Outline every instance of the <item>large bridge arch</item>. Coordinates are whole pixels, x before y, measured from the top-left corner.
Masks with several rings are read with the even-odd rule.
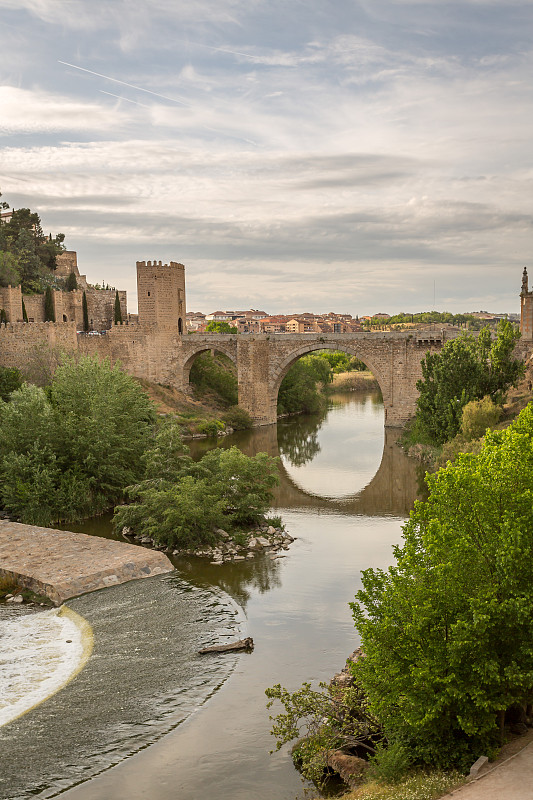
[[[239,393],[239,404],[249,412],[257,425],[275,423],[277,419],[276,411],[278,390],[284,376],[292,364],[304,355],[321,350],[341,351],[355,356],[364,362],[374,374],[382,392],[385,412],[385,426],[400,427],[415,413],[418,393],[416,387],[417,380],[422,377],[421,362],[428,350],[440,349],[446,336],[445,332],[425,333],[395,332],[382,333],[318,334],[289,334],[246,336],[240,335],[237,342]]]
[[[344,343],[340,346],[331,342],[322,342],[318,340],[299,347],[294,351],[286,356],[284,360],[272,371],[271,384],[271,395],[270,399],[276,408],[278,395],[281,384],[291,367],[301,358],[312,353],[327,350],[334,352],[343,352],[349,355],[354,356],[363,362],[373,374],[378,383],[385,403],[387,402],[388,385],[386,376],[380,373],[379,365],[373,363],[371,358],[364,352],[365,348]]]

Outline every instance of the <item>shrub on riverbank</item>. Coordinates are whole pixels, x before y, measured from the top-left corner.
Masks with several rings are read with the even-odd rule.
[[[0,503],[11,514],[26,523],[46,526],[61,520],[72,520],[100,513],[122,499],[124,489],[142,476],[141,458],[148,444],[155,421],[155,412],[147,396],[134,380],[109,362],[87,357],[77,363],[67,360],[56,371],[53,381],[46,390],[28,384],[12,393],[8,403],[0,402]]]
[[[352,607],[365,654],[354,671],[368,695],[373,710],[390,741],[403,741],[415,762],[441,767],[470,765],[479,755],[493,753],[502,742],[505,712],[511,705],[531,702],[533,666],[532,626],[533,540],[531,497],[533,490],[533,407],[531,403],[507,430],[488,433],[479,455],[460,454],[454,463],[426,478],[430,491],[428,502],[417,503],[404,530],[404,546],[395,548],[396,565],[386,571],[369,569],[363,572],[363,586]]]
[[[113,523],[116,529],[131,528],[136,534],[149,537],[158,543],[178,547],[189,547],[215,543],[214,528],[219,527],[229,531],[260,523],[272,500],[272,489],[278,481],[277,460],[264,453],[249,458],[235,447],[228,449],[216,448],[208,452],[197,462],[192,459],[181,439],[178,426],[173,420],[166,420],[158,431],[153,445],[144,456],[146,470],[144,480],[128,488],[128,495],[133,503],[116,508]]]
[[[490,397],[498,406],[502,404],[509,387],[514,386],[524,373],[524,363],[519,359],[513,359],[512,354],[521,333],[509,322],[503,320],[498,323],[496,339],[492,340],[490,329],[485,327],[477,337],[465,334],[447,342],[439,352],[428,352],[421,362],[423,378],[417,382],[418,392],[416,418],[410,433],[411,439],[420,443],[441,446],[455,437],[460,429],[463,410],[469,401]]]
[[[438,771],[428,771],[418,770],[395,783],[386,783],[378,781],[369,781],[358,789],[343,796],[342,800],[408,800],[435,800],[442,797],[445,792],[449,792],[464,783],[464,779],[459,772],[454,770],[446,772]]]

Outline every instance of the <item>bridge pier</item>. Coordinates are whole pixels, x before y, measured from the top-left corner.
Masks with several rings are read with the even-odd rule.
[[[237,340],[238,393],[239,405],[247,411],[254,421],[255,425],[267,425],[277,422],[276,406],[277,402],[277,395],[273,401],[270,377],[270,346],[269,337],[250,337],[240,335]]]

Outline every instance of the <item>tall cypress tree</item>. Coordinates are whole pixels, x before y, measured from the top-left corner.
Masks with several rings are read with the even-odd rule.
[[[77,280],[76,276],[74,272],[71,272],[67,278],[66,280],[65,287],[68,292],[72,291],[77,289]]]
[[[28,317],[25,305],[24,299],[22,296],[22,308],[23,322],[28,323]]]
[[[116,292],[114,310],[114,320],[115,324],[121,324],[123,321],[121,309],[119,295],[117,290]]]
[[[7,324],[7,317],[6,313],[4,309],[1,309],[0,312],[0,324],[4,323]]]
[[[82,298],[83,328],[85,332],[89,332],[89,325],[88,310],[86,293],[84,290]]]
[[[50,321],[55,322],[55,312],[52,291],[51,287],[47,285],[45,293],[45,310],[44,314],[45,318],[45,321]]]

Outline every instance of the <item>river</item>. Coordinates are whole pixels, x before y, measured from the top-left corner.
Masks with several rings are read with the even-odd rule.
[[[408,514],[419,487],[415,467],[396,445],[397,432],[383,429],[383,406],[377,393],[365,391],[332,396],[327,412],[319,417],[294,417],[270,426],[225,437],[220,446],[236,444],[248,454],[264,451],[281,457],[280,480],[274,504],[291,535],[298,537],[282,560],[263,555],[252,561],[215,566],[196,558],[176,561],[177,574],[126,584],[69,601],[69,606],[91,623],[94,633],[94,651],[83,671],[68,686],[29,713],[0,729],[1,797],[10,799],[63,797],[70,800],[193,800],[215,797],[219,800],[292,800],[305,794],[305,785],[293,767],[287,748],[274,753],[264,689],[278,683],[295,690],[303,681],[328,681],[358,644],[348,604],[360,586],[360,571],[368,567],[386,567],[392,561],[392,545],[400,541],[402,522]],[[256,649],[250,654],[198,657],[195,652],[201,645],[245,636],[253,636]],[[75,527],[99,535],[110,535],[108,519]],[[193,443],[195,456],[211,445],[204,441]]]

